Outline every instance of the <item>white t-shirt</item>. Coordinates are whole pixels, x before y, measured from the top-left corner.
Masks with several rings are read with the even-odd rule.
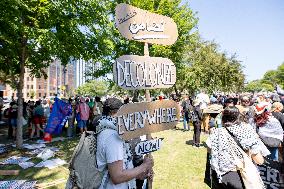
[[[122,183],[117,185],[113,184],[108,174],[107,168],[107,164],[115,162],[121,160],[123,160],[123,169],[127,169],[126,167],[126,163],[128,163],[128,168],[133,168],[132,160],[130,166],[129,164],[130,162],[125,162],[125,157],[126,155],[124,151],[124,147],[125,143],[124,142],[119,136],[116,130],[106,129],[99,133],[97,140],[97,155],[96,153],[98,168],[100,171],[104,171],[104,175],[100,189],[128,189],[128,182]],[[107,186],[105,187],[102,186]]]
[[[199,93],[201,94],[198,94],[196,98],[197,98],[200,103],[201,103],[200,108],[202,110],[207,108],[207,104],[211,103],[210,102],[209,96],[208,95],[204,93]]]

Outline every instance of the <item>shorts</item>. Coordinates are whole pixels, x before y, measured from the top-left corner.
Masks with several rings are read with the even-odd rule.
[[[17,127],[17,119],[16,118],[12,118],[10,121],[12,127]]]
[[[81,128],[86,128],[87,124],[87,120],[80,120],[78,126],[81,130]]]
[[[42,117],[37,116],[33,118],[33,123],[36,124],[42,124],[43,123],[42,118]]]

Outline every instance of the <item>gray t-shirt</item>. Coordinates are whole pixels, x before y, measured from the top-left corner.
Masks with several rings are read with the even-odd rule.
[[[129,145],[124,142],[119,136],[117,132],[117,131],[110,129],[106,129],[101,132],[98,136],[97,141],[97,156],[96,154],[98,167],[99,170],[104,172],[104,175],[100,189],[127,189],[131,188],[135,189],[134,184],[135,184],[135,180],[133,180],[129,182],[122,183],[117,185],[113,184],[109,176],[107,169],[107,164],[108,164],[121,160],[123,161],[123,169],[129,169],[133,168],[132,158],[128,157],[131,156]]]

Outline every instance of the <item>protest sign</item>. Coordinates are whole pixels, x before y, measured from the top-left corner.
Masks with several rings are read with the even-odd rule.
[[[149,102],[137,103],[129,104],[122,106],[119,110],[117,114],[117,120],[118,132],[121,137],[125,140],[136,138],[143,135],[161,131],[171,129],[175,127],[179,121],[180,115],[179,105],[175,101],[169,100],[160,100],[162,101]]]
[[[136,40],[142,42],[158,44],[165,45],[170,45],[174,44],[178,37],[178,33],[177,26],[173,19],[168,17],[152,13],[127,4],[121,3],[116,6],[115,15],[116,16],[115,21],[116,26],[122,35],[126,38],[130,40]]]
[[[145,141],[140,142],[136,145],[135,150],[136,155],[140,155],[147,154],[151,152],[153,152],[159,150],[161,147],[162,141],[163,139],[161,138],[159,138],[157,139]]]
[[[284,170],[283,164],[282,166],[280,162],[273,161],[268,159],[266,159],[264,164],[260,165],[258,165],[258,169],[260,173],[260,175],[266,187],[266,189],[283,189],[284,187]]]
[[[117,84],[119,86],[127,90],[147,89],[164,88],[168,88],[174,85],[176,81],[176,67],[170,59],[158,57],[141,56],[133,55],[126,55],[119,57],[116,61],[113,66],[113,70],[114,80]]]

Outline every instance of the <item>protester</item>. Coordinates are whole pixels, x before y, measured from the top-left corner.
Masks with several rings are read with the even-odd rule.
[[[184,99],[181,105],[182,109],[183,119],[183,123],[184,131],[186,131],[190,130],[190,112],[193,108],[193,105],[192,107],[191,102],[188,96],[186,96],[188,95],[184,96]]]
[[[133,168],[132,157],[130,151],[130,147],[128,143],[120,138],[117,131],[117,127],[115,119],[113,118],[123,103],[119,100],[115,98],[110,98],[105,101],[103,108],[103,115],[99,122],[98,128],[97,132],[100,132],[97,139],[97,159],[98,169],[103,172],[103,177],[100,189],[123,189],[136,188],[135,178],[144,179],[148,176],[153,166],[153,160],[149,158],[145,158],[143,163],[140,166]]]
[[[44,111],[44,121],[43,121],[46,126],[46,124],[50,116],[50,105],[46,102],[48,101],[44,99],[42,102],[42,106]]]
[[[284,128],[284,117],[283,113],[281,113],[283,109],[283,104],[279,102],[274,102],[272,105],[271,112],[274,117],[279,121],[282,127],[283,130]]]
[[[224,109],[222,117],[222,123],[223,127],[217,128],[212,129],[212,132],[206,142],[209,148],[211,155],[211,166],[215,174],[221,183],[220,184],[215,177],[214,188],[243,189],[245,187],[244,183],[248,184],[252,184],[257,189],[263,188],[263,183],[257,170],[257,169],[251,160],[258,164],[262,164],[264,161],[262,154],[267,155],[267,151],[262,150],[261,142],[258,138],[256,132],[250,126],[245,123],[239,121],[239,109],[233,106],[229,106]],[[250,167],[250,172],[247,179],[250,179],[244,181],[239,172],[242,168],[243,162],[245,165]],[[249,158],[245,152],[249,151],[251,154]]]
[[[85,101],[85,100],[82,96],[80,99],[80,103],[78,105],[77,110],[77,114],[78,112],[80,116],[80,120],[78,124],[78,125],[80,129],[81,134],[85,131],[87,131],[87,122],[89,118],[90,109],[86,102]]]
[[[43,124],[44,110],[42,106],[40,101],[36,101],[36,103],[35,107],[33,111],[33,124],[32,131],[30,137],[31,138],[33,138],[35,130],[36,131],[36,135],[38,139],[39,138],[42,131],[43,134],[44,131],[42,127]]]
[[[239,109],[240,113],[240,117],[241,115],[240,119],[244,122],[248,123],[253,124],[254,110],[254,109],[251,105],[250,107],[251,102],[249,97],[248,96],[244,96],[242,97],[241,98],[241,103],[240,105],[236,105],[236,107]]]
[[[200,103],[197,98],[192,105],[194,105],[193,112],[191,116],[191,117],[193,124],[194,129],[193,142],[193,146],[199,148],[200,146],[200,142],[201,126],[202,116],[202,112],[200,108]]]
[[[204,110],[205,109],[206,109],[208,104],[210,103],[210,99],[208,95],[203,91],[205,90],[201,90],[199,94],[196,97],[201,104],[200,103],[200,108],[203,112]],[[203,115],[202,125],[201,126],[204,132],[207,133],[209,132],[209,115],[205,113]]]
[[[16,135],[17,125],[17,117],[18,107],[16,103],[14,102],[13,102],[9,105],[11,105],[11,109],[10,107],[9,112],[10,124],[12,128],[12,136],[15,140]]]
[[[93,110],[94,117],[99,116],[101,116],[103,108],[103,103],[101,102],[101,98],[97,96],[95,98],[95,104]]]
[[[263,142],[268,148],[269,149],[271,154],[270,157],[273,160],[278,161],[278,148],[283,140],[283,130],[281,125],[279,121],[274,117],[272,115],[269,109],[269,106],[265,103],[259,103],[255,108],[255,115],[254,119],[257,127],[258,133],[260,137]]]
[[[74,101],[70,98],[69,101],[69,103],[71,107],[71,114],[68,118],[68,124],[67,133],[67,137],[73,137],[73,133],[74,125],[76,114],[76,102]]]

